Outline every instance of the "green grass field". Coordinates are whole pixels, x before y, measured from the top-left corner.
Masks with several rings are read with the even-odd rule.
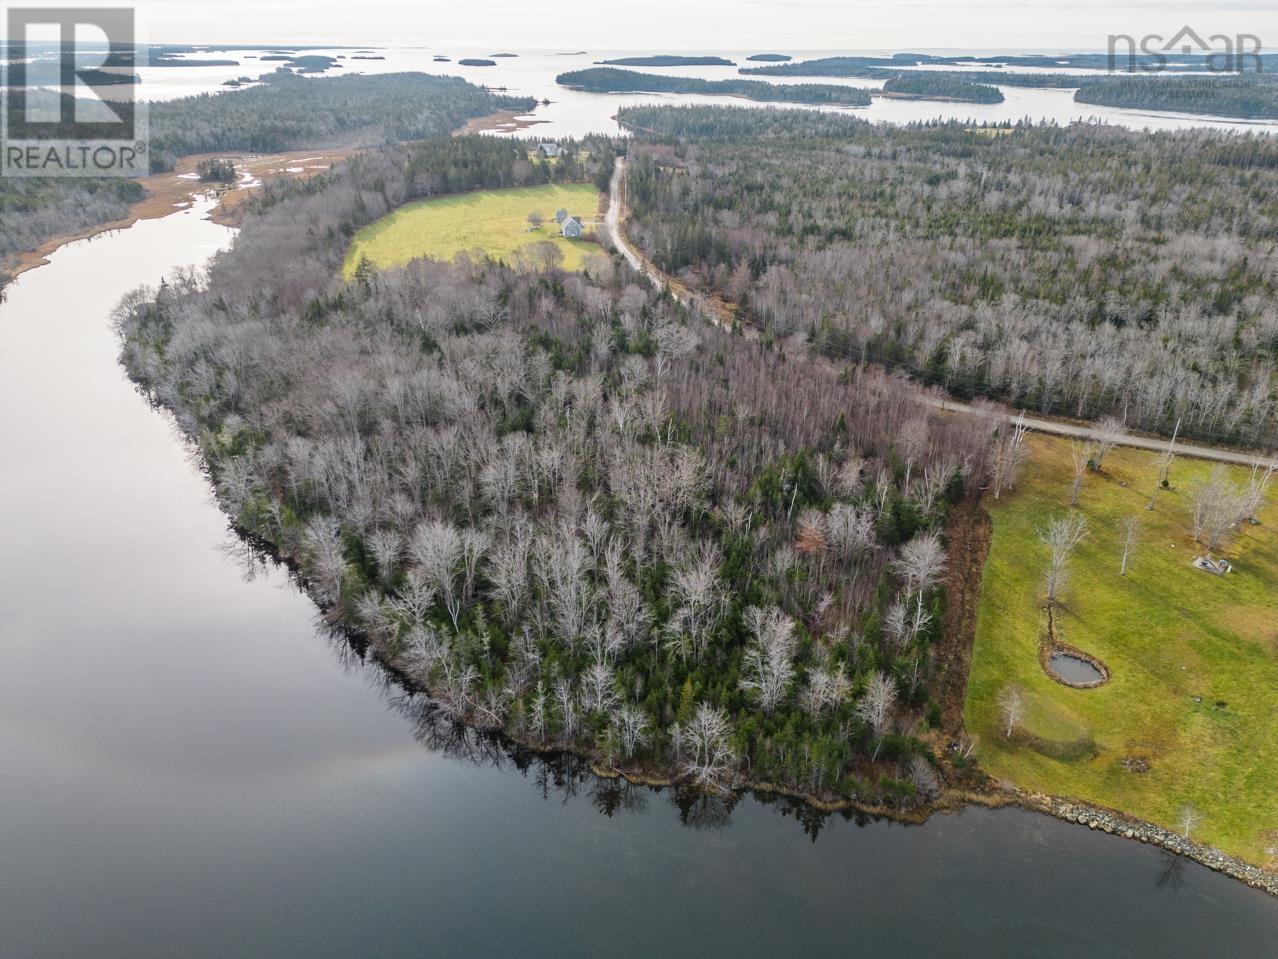
[[[539,241],[552,241],[563,255],[563,268],[577,270],[587,256],[601,253],[601,247],[588,240],[564,240],[553,218],[557,209],[563,208],[582,221],[588,232],[597,214],[600,193],[591,184],[554,184],[468,193],[412,202],[356,233],[344,265],[344,276],[349,281],[363,256],[381,269],[404,265],[414,259],[425,257],[449,260],[463,251],[514,263],[519,250]],[[530,212],[541,213],[545,222],[539,230],[530,232],[527,218]]]
[[[1070,564],[1072,575],[1062,595],[1064,640],[1104,661],[1112,672],[1109,683],[1094,690],[1071,689],[1052,680],[1042,671],[1037,654],[1047,554],[1035,531],[1067,508],[1071,466],[1068,442],[1039,437],[1016,491],[986,504],[993,517],[992,547],[985,571],[965,713],[967,731],[980,737],[976,755],[988,774],[1030,790],[1096,802],[1175,829],[1180,809],[1190,804],[1204,816],[1193,836],[1257,864],[1274,864],[1278,832],[1278,506],[1265,505],[1258,526],[1245,525],[1215,553],[1236,563],[1234,573],[1218,578],[1189,565],[1202,550],[1191,542],[1190,519],[1192,488],[1210,472],[1210,464],[1179,459],[1171,469],[1171,489],[1160,492],[1155,513],[1144,510],[1158,475],[1153,455],[1124,449],[1109,454],[1102,476],[1089,472],[1079,505],[1089,522],[1089,534]],[[1044,754],[1055,750],[1020,734],[1009,741],[1000,727],[999,695],[1011,683],[1020,689],[1027,706],[1023,731],[1057,744],[1095,741],[1096,753],[1064,761]],[[1142,532],[1127,579],[1120,577],[1120,520],[1138,515]],[[1130,756],[1147,762],[1148,772],[1130,772],[1123,763]],[[1245,482],[1247,470],[1230,471],[1235,482]]]

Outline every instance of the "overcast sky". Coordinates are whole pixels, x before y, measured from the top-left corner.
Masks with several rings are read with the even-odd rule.
[[[968,49],[1027,48],[1059,50],[1103,50],[1110,33],[1171,35],[1186,23],[1202,34],[1257,34],[1268,49],[1278,50],[1278,3],[1241,0],[1218,3],[1135,0],[1110,3],[1099,0],[990,0],[972,3],[931,0],[611,0],[146,0],[135,5],[144,13],[145,30],[152,41],[340,41],[344,43],[424,46],[437,49],[495,51],[499,48],[695,50],[699,49],[842,50],[951,48]],[[42,0],[27,0],[30,6],[54,5]],[[123,5],[122,0],[97,5]]]

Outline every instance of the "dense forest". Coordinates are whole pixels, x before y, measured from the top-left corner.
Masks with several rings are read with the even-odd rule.
[[[1088,83],[1080,87],[1075,94],[1076,102],[1124,108],[1161,110],[1235,117],[1278,118],[1278,86],[1267,79],[1231,77],[1123,77]]]
[[[610,766],[666,774],[711,790],[764,782],[806,794],[902,804],[925,802],[939,789],[934,757],[918,736],[938,720],[932,653],[941,615],[942,525],[950,502],[986,479],[994,457],[988,424],[978,418],[949,423],[920,402],[918,388],[888,373],[843,369],[794,341],[767,343],[716,330],[641,280],[620,260],[599,260],[586,275],[520,270],[464,257],[339,281],[347,235],[459,168],[505,183],[492,139],[462,137],[362,155],[321,179],[272,186],[230,250],[208,267],[127,299],[117,316],[126,368],[199,446],[222,504],[237,525],[293,560],[330,617],[361,635],[384,660],[428,693],[439,718],[504,732],[539,749],[568,749]]]
[[[94,225],[123,219],[132,204],[144,198],[144,190],[140,183],[125,179],[44,179],[0,176],[0,292],[10,279],[4,269],[7,257],[38,248],[52,236],[77,233]]]
[[[692,66],[731,66],[735,65],[731,60],[716,56],[682,55],[654,55],[652,56],[634,56],[598,61],[602,65],[654,67]]]
[[[951,58],[909,53],[898,53],[889,57],[875,56],[833,56],[800,61],[791,61],[752,67],[739,68],[741,74],[780,76],[840,76],[845,77],[872,76],[874,70],[910,67],[926,64],[931,66],[950,65],[962,62],[964,58]]]
[[[1148,133],[1091,125],[978,128],[952,123],[891,127],[813,113],[798,116],[724,107],[623,109],[621,119],[641,133],[628,165],[629,232],[659,267],[736,304],[741,316],[779,340],[800,335],[828,356],[885,364],[963,396],[987,395],[1038,410],[1088,418],[1115,413],[1131,426],[1169,432],[1183,419],[1183,434],[1267,446],[1278,442],[1275,401],[1278,144],[1268,137],[1200,131]]]
[[[924,99],[937,98],[976,103],[1002,103],[1005,97],[997,88],[944,75],[934,75],[928,72],[910,75],[897,75],[886,80],[883,87],[884,92]]]
[[[407,73],[372,76],[351,76],[315,79],[276,74],[270,83],[229,94],[203,95],[154,104],[150,106],[151,164],[156,173],[170,168],[178,156],[220,152],[267,152],[337,146],[372,146],[433,136],[455,130],[471,118],[508,108],[532,109],[532,100],[498,96],[456,78]],[[94,225],[125,218],[130,205],[143,197],[141,185],[131,181],[82,179],[31,179],[0,177],[0,289],[6,284],[5,259],[37,247],[52,236],[75,234]]]
[[[1164,69],[1171,69],[1177,72],[1209,72],[1221,74],[1237,72],[1272,73],[1278,65],[1278,55],[1237,51],[1232,56],[1224,52],[1206,53],[1185,53],[1180,51],[1164,53],[1135,53],[1135,44],[1119,41],[1115,44],[1113,57],[1108,53],[1086,53],[1055,55],[993,55],[982,57],[958,58],[965,62],[1034,68],[1069,68],[1156,73]]]
[[[988,91],[994,85],[1040,88],[1075,89],[1075,102],[1124,108],[1186,112],[1232,117],[1257,118],[1278,118],[1278,86],[1265,74],[1253,71],[1244,76],[1231,75],[1195,76],[1125,76],[1046,73],[1013,73],[995,70],[934,70],[922,71],[891,69],[903,63],[884,58],[866,57],[834,57],[740,69],[741,74],[772,76],[847,77],[884,79],[886,91],[950,97],[982,103],[1002,102],[1001,92],[995,100]],[[1057,67],[1071,64],[1031,56],[1017,61],[1024,66]],[[926,62],[935,64],[951,62],[937,57]],[[1085,65],[1095,68],[1100,65],[1088,58]],[[1005,62],[986,58],[976,62]],[[1199,62],[1199,70],[1208,69]]]
[[[271,74],[271,82],[231,94],[210,94],[153,104],[150,113],[153,169],[168,169],[177,157],[198,153],[235,151],[272,152],[319,147],[376,146],[429,137],[460,128],[468,119],[504,109],[532,110],[533,99],[498,96],[459,78],[412,73],[307,78],[286,74]]]
[[[846,86],[810,84],[777,84],[740,79],[709,80],[700,78],[659,75],[609,68],[592,68],[561,73],[556,78],[557,84],[598,93],[643,92],[737,96],[759,101],[866,106],[872,101],[868,91]]]

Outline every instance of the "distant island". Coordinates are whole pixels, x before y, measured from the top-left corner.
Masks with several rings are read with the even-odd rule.
[[[1232,117],[1260,119],[1278,119],[1278,86],[1252,77],[1119,77],[1087,82],[1075,92],[1074,99],[1079,103],[1131,109],[1159,110]]]
[[[284,66],[300,73],[321,73],[340,65],[335,58],[322,55],[294,55],[273,54],[260,57],[262,62],[283,62]]]
[[[239,66],[239,61],[228,59],[185,59],[164,55],[152,58],[146,65],[152,67],[171,67],[184,68]]]
[[[458,65],[477,67],[489,67],[496,66],[495,61],[490,59],[476,58],[464,58],[457,61]]]
[[[967,61],[957,58],[936,57],[922,54],[899,53],[889,57],[841,56],[820,58],[796,62],[775,63],[771,65],[741,68],[741,74],[781,76],[823,76],[856,77],[872,76],[879,70],[924,65],[951,65]]]
[[[746,58],[748,61],[763,62],[784,62],[791,61],[792,57],[788,55],[772,53],[764,53],[750,56]]]
[[[995,87],[961,80],[945,74],[934,76],[929,72],[910,75],[900,74],[887,80],[883,88],[884,93],[897,96],[924,99],[942,99],[976,103],[994,104],[1004,102],[1004,95]]]
[[[598,93],[669,93],[737,96],[759,101],[868,106],[871,102],[870,92],[859,88],[828,84],[772,84],[761,81],[741,79],[708,80],[703,78],[654,75],[632,71],[598,67],[564,73],[556,76],[556,82],[562,86]]]
[[[445,56],[439,55],[433,56],[433,62],[451,62],[450,58]]]
[[[599,65],[660,67],[671,66],[732,66],[736,64],[732,61],[721,57],[712,56],[654,55],[621,58],[609,60],[598,61]]]
[[[519,54],[512,53],[506,52],[508,53],[494,53],[489,55],[490,57],[495,58],[517,58]]]
[[[82,83],[90,87],[96,87],[142,83],[142,78],[136,74],[115,69],[108,70],[92,68],[78,70],[77,76]],[[27,76],[27,65],[21,62],[14,62],[9,68],[9,85],[15,89],[28,86],[39,87],[44,83],[39,77],[29,82]]]

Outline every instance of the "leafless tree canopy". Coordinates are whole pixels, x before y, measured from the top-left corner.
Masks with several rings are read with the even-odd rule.
[[[1068,578],[1068,560],[1073,552],[1086,536],[1087,530],[1086,518],[1080,513],[1070,513],[1051,520],[1046,528],[1040,532],[1040,539],[1048,547],[1049,558],[1046,580],[1047,599],[1050,604],[1056,602]]]
[[[976,418],[942,420],[905,380],[870,369],[850,374],[799,344],[778,347],[717,331],[612,261],[579,274],[462,257],[451,265],[423,260],[387,273],[364,270],[349,286],[338,280],[346,236],[391,204],[440,180],[473,150],[472,169],[503,176],[498,147],[461,138],[413,151],[372,153],[318,183],[276,189],[208,272],[175,275],[162,289],[134,293],[117,315],[127,369],[200,446],[221,503],[237,524],[298,562],[309,587],[333,620],[359,633],[429,692],[444,718],[618,764],[654,764],[716,789],[748,776],[812,790],[915,795],[932,787],[923,767],[909,763],[924,747],[894,730],[910,728],[927,707],[944,551],[939,534],[950,500],[989,476],[990,425]],[[859,778],[867,760],[880,764],[872,777]]]
[[[723,107],[626,107],[621,116],[641,132],[628,167],[628,193],[637,218],[630,232],[660,267],[737,304],[743,316],[781,340],[798,333],[829,356],[896,367],[964,396],[985,395],[1043,411],[1092,419],[1111,413],[1131,426],[1170,434],[1179,419],[1184,434],[1267,447],[1278,437],[1275,349],[1278,344],[1278,286],[1272,223],[1278,212],[1278,144],[1272,138],[1201,130],[1152,133],[1108,126],[1016,124],[992,134],[960,122],[900,126],[859,123],[847,117]],[[1095,454],[1098,469],[1109,450]]]

